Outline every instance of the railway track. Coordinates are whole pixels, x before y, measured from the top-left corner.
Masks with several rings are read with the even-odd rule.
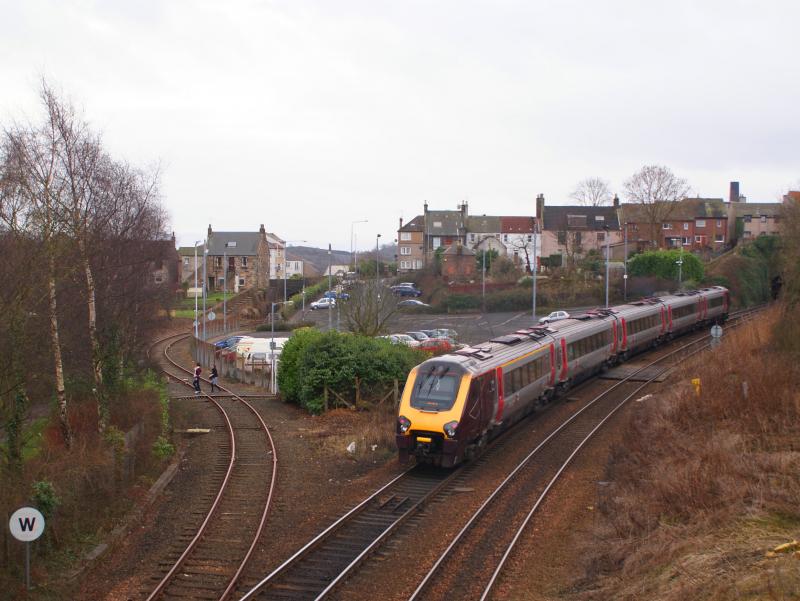
[[[385,543],[395,535],[419,522],[421,510],[429,503],[447,498],[455,490],[469,484],[471,474],[496,456],[505,452],[503,448],[517,440],[512,435],[516,428],[528,420],[524,420],[493,442],[478,459],[456,470],[436,470],[426,466],[417,466],[394,479],[337,520],[240,597],[241,601],[273,599],[294,600],[298,599],[349,598],[346,591],[340,590],[344,582]],[[596,407],[582,410],[581,441],[591,433],[599,421],[610,416],[597,402]],[[573,421],[579,421],[576,415],[560,426],[529,455],[528,461],[535,455],[541,459],[543,449]],[[453,585],[441,598],[477,598]],[[631,373],[615,387],[632,386],[631,381],[650,366],[646,366]],[[531,491],[516,489],[516,494],[509,494],[518,510],[520,494],[531,495]],[[429,592],[424,583],[414,598],[427,600]],[[496,533],[490,529],[482,531],[482,537],[487,541],[495,538]],[[563,463],[551,459],[548,464],[557,471]],[[506,479],[513,482],[520,467]],[[645,383],[637,382],[632,385],[640,389],[652,380]],[[679,349],[699,344],[700,340],[695,340]]]
[[[680,346],[637,369],[593,399],[556,429],[529,453],[490,494],[451,541],[411,595],[409,601],[437,599],[489,599],[499,581],[504,568],[516,545],[549,493],[587,442],[620,409],[630,400],[641,395],[643,389],[685,360],[709,347],[707,335]],[[731,315],[739,319],[746,318],[752,311]],[[647,377],[637,380],[637,375],[647,372]],[[519,503],[523,498],[529,503]]]
[[[202,508],[187,507],[187,512],[197,519],[195,525],[188,527],[175,541],[152,578],[155,587],[143,593],[148,601],[159,599],[227,599],[235,589],[259,539],[271,507],[277,472],[277,454],[270,431],[254,407],[243,397],[223,387],[220,396],[204,393],[193,398],[205,399],[216,409],[217,421],[213,424],[207,442],[219,446],[213,464],[209,466],[211,486],[209,492],[201,497]],[[171,380],[170,389],[190,387],[189,381],[192,372],[184,368],[169,355],[171,347],[187,338],[189,334],[176,334],[157,341],[150,350],[160,350],[158,359],[164,373]]]

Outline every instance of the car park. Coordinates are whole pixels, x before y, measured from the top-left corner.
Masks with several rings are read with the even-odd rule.
[[[329,309],[335,307],[336,303],[336,299],[324,297],[316,301],[312,302],[310,305],[310,310]]]
[[[552,312],[548,315],[539,319],[539,324],[545,324],[565,319],[569,319],[570,315],[567,311],[560,310]]]
[[[391,335],[379,336],[379,338],[388,340],[393,344],[403,344],[410,347],[415,348],[421,344],[417,340],[410,336],[406,334],[389,334]]]
[[[430,305],[416,299],[406,299],[398,302],[398,307],[405,308],[426,308],[430,307]]]

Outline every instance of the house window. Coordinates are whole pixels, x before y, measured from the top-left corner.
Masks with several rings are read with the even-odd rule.
[[[688,237],[683,237],[682,240],[682,244],[685,245],[690,245],[690,238]]]
[[[409,232],[401,232],[400,236],[400,240],[403,241],[410,241],[411,239],[411,233]]]
[[[476,237],[475,234],[470,234],[470,241],[473,242],[474,242]]]
[[[744,214],[743,219],[745,223],[750,223],[751,221],[751,215],[745,215]]]
[[[215,267],[219,268],[222,267],[222,257],[215,257]]]
[[[724,242],[724,235],[722,234],[716,234],[715,237],[715,241],[716,243],[720,243]]]
[[[183,260],[183,265],[186,267],[190,266],[189,265],[189,259],[188,257],[184,257]]]
[[[744,238],[748,238],[752,237],[752,232],[748,230],[747,230],[743,232]]]
[[[689,224],[688,222],[684,222],[683,224],[683,228],[684,230],[688,230],[689,228]]]
[[[598,232],[597,235],[597,241],[599,242],[603,242],[605,239],[605,233],[603,232]]]
[[[415,260],[414,263],[414,269],[421,269],[422,267],[422,261],[420,260]]]
[[[224,245],[228,248],[234,248],[237,246],[237,242],[235,241],[229,241]]]
[[[717,228],[721,228],[722,226],[722,220],[717,220],[716,222],[716,226]]]
[[[767,222],[767,217],[766,215],[762,215],[760,219],[762,224]]]
[[[557,234],[557,240],[559,245],[566,245],[567,233],[564,231],[559,231]]]
[[[695,236],[695,242],[698,243],[702,243],[702,236]]]
[[[244,286],[245,284],[245,279],[243,278],[239,278],[239,286]]]
[[[667,230],[672,228],[671,224],[669,223],[662,223],[662,229]]]
[[[766,236],[767,234],[767,233],[762,231],[762,232],[759,233],[759,236]]]
[[[161,273],[156,273],[154,276],[154,280],[156,284],[160,284],[163,282],[163,278]]]
[[[699,220],[696,220],[696,227],[699,228],[705,228],[706,224],[706,221],[701,219],[697,219]]]
[[[241,266],[243,267],[247,267],[248,265],[248,258],[246,257],[241,257]]]
[[[508,235],[503,235],[503,242],[507,243],[508,241]]]
[[[400,264],[402,269],[407,269],[408,267],[408,261],[401,261]]]
[[[532,235],[527,235],[527,241],[530,242],[532,241]]]
[[[410,255],[411,253],[411,247],[409,246],[401,246],[400,249],[400,254],[403,255]]]
[[[604,216],[600,215],[596,215],[598,216],[595,216],[595,220],[598,222],[604,222]]]
[[[432,247],[434,250],[439,248],[441,245],[441,238],[439,237],[433,237],[432,242]]]
[[[434,221],[433,223],[433,227],[436,228],[441,228],[442,226],[442,222],[440,221]]]

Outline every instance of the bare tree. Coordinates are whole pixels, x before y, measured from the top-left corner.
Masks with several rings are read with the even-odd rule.
[[[11,234],[23,240],[40,241],[47,274],[46,279],[50,338],[60,427],[65,445],[71,447],[73,438],[68,419],[64,371],[60,337],[56,288],[56,257],[61,233],[57,216],[57,206],[64,193],[64,180],[58,174],[58,158],[62,148],[62,140],[52,123],[48,122],[39,127],[25,127],[19,126],[5,132],[3,147],[4,180],[0,218]]]
[[[612,199],[612,195],[609,182],[599,177],[589,177],[579,182],[574,191],[569,195],[581,205],[586,206],[601,206],[609,204]]]
[[[572,230],[562,230],[557,232],[558,240],[559,245],[563,246],[566,259],[564,267],[570,272],[576,267],[577,259],[583,252],[583,232]]]
[[[531,255],[532,247],[532,242],[527,240],[527,235],[521,234],[510,238],[508,245],[509,245],[514,255],[519,256],[524,254],[524,259],[525,271],[529,274],[533,272],[532,265],[532,259]]]
[[[690,188],[686,180],[678,177],[667,167],[656,165],[647,165],[632,176],[624,185],[628,200],[639,205],[650,229],[651,245],[658,246],[662,223],[669,218],[678,202],[688,194]]]
[[[371,280],[354,286],[350,290],[350,299],[341,302],[340,308],[347,327],[351,332],[368,336],[375,336],[384,332],[387,321],[399,310],[397,297],[386,287]]]

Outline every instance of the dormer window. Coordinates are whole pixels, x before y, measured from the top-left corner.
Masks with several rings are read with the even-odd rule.
[[[228,248],[233,248],[237,247],[237,242],[235,241],[229,241],[224,245]]]
[[[441,228],[442,226],[442,222],[440,221],[434,221],[433,223],[433,227],[436,228]]]

